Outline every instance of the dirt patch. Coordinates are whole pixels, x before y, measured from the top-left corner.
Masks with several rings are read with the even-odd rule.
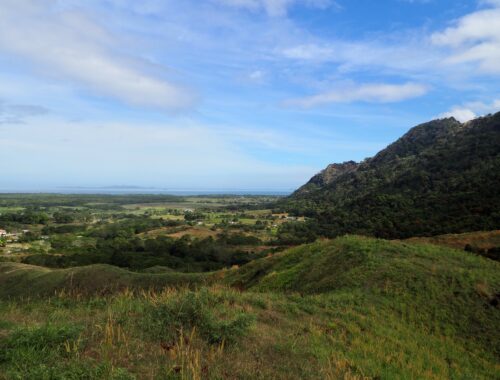
[[[168,234],[168,236],[176,238],[180,238],[186,235],[190,235],[194,237],[199,238],[215,237],[222,231],[218,230],[214,231],[208,228],[204,227],[193,227],[185,230],[176,232],[174,233]]]

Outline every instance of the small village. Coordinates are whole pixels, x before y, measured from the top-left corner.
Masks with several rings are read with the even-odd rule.
[[[20,232],[7,232],[6,230],[2,229],[0,229],[0,238],[4,238],[6,241],[7,242],[11,242],[16,241],[18,240],[20,236],[29,232],[29,230],[25,229]]]

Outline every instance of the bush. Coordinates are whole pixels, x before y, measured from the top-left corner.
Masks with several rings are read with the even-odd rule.
[[[63,352],[65,343],[71,341],[76,341],[82,329],[75,326],[68,326],[58,327],[50,325],[32,328],[21,328],[16,330],[0,343],[0,362],[5,362],[22,360],[24,362],[38,358],[43,359],[52,354],[59,354]]]
[[[50,325],[40,327],[20,328],[14,331],[0,343],[0,368],[5,367],[8,378],[19,379],[59,379],[59,376],[54,376],[58,373],[53,367],[58,363],[60,363],[62,358],[70,355],[65,348],[65,344],[79,344],[80,327],[70,326],[57,327]]]
[[[277,235],[278,235],[277,243],[285,245],[294,245],[313,242],[317,239],[318,235],[318,224],[314,221],[310,221],[306,222],[287,222],[282,224],[278,229]]]
[[[207,290],[203,289],[198,292],[190,291],[179,293],[172,297],[151,306],[147,314],[147,328],[152,335],[163,340],[174,341],[181,331],[188,331],[195,329],[200,336],[210,344],[225,343],[233,343],[247,332],[254,321],[254,316],[243,312],[226,310],[221,299],[216,297]],[[215,315],[213,311],[215,308],[226,316],[231,315],[227,320],[220,315]]]
[[[92,362],[83,361],[75,354],[81,347],[81,327],[72,325],[62,326],[46,325],[41,327],[19,328],[0,342],[0,378],[12,379],[35,380],[43,379],[58,380],[74,380],[103,378],[110,379],[134,379],[125,369],[110,366],[107,362],[96,365]]]
[[[18,240],[21,243],[29,243],[40,239],[40,234],[35,232],[30,231],[20,236]]]

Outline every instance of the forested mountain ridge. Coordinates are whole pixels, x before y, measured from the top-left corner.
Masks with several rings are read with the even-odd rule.
[[[384,237],[397,238],[479,230],[500,229],[500,112],[462,124],[453,118],[439,119],[416,126],[399,139],[373,157],[358,164],[351,162],[338,165],[331,165],[283,201],[280,206],[292,213],[313,217],[318,223],[317,227],[323,235],[332,236],[347,233],[358,233]]]

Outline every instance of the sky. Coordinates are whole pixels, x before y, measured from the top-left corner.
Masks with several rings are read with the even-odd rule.
[[[85,187],[92,188],[123,186],[160,189],[212,191],[237,190],[260,191],[289,191],[301,185],[329,163],[364,159],[373,155],[414,126],[433,119],[453,116],[462,122],[500,110],[500,0],[100,0],[0,0],[0,191],[46,191],[52,189]]]

